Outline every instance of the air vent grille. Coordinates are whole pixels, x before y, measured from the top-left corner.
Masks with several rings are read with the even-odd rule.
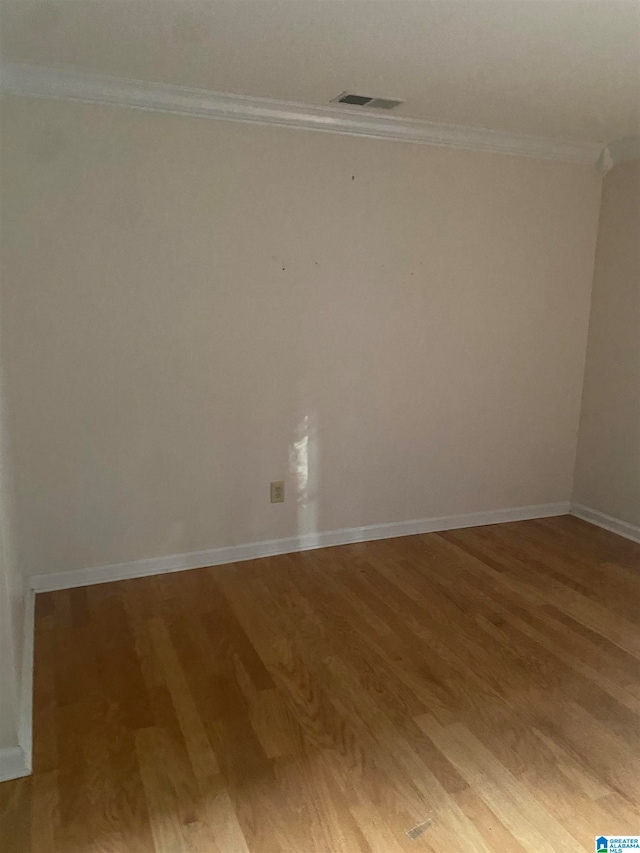
[[[343,92],[331,101],[334,103],[340,103],[355,106],[360,106],[369,108],[390,110],[404,102],[400,100],[371,97],[348,92]]]

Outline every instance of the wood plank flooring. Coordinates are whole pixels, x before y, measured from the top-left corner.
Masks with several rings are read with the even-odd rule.
[[[0,785],[0,850],[15,853],[332,853],[431,851],[435,853],[571,853],[594,850],[594,835],[640,832],[640,547],[569,516],[388,540],[40,595],[37,599],[33,777]]]

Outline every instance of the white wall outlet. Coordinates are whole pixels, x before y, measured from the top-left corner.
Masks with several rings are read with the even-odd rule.
[[[285,498],[284,489],[284,481],[272,481],[270,484],[270,497],[271,503],[279,503],[284,502]]]

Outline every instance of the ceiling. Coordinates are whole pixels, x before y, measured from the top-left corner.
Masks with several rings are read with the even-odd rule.
[[[2,0],[2,52],[5,59],[44,65],[54,64],[141,80],[167,82],[231,93],[324,105],[344,90],[406,101],[393,115],[550,137],[602,142],[640,134],[640,0],[357,0],[40,0]]]

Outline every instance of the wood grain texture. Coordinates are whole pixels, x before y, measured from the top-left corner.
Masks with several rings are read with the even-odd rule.
[[[592,851],[594,835],[640,831],[640,547],[573,518],[566,517],[386,540],[40,595],[37,599],[33,777],[0,785],[0,849],[18,853],[343,853],[427,851],[538,853]],[[426,828],[412,840],[406,833],[426,821]]]

